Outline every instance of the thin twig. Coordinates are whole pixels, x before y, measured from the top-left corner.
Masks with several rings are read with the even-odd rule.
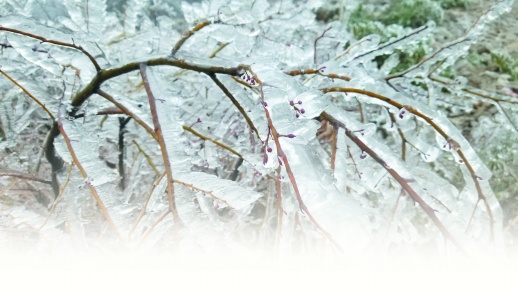
[[[66,188],[69,182],[74,164],[72,163],[69,168],[66,179],[59,192],[59,194],[56,198],[44,222],[39,228],[40,231],[46,224],[47,224],[63,196],[64,191]]]
[[[178,214],[175,201],[174,194],[173,176],[169,156],[167,151],[165,139],[164,139],[158,115],[155,99],[149,83],[146,71],[147,65],[144,63],[140,63],[140,70],[141,76],[144,82],[144,85],[148,98],[154,126],[154,131],[161,150],[163,160],[167,177],[167,187],[169,204],[169,208],[173,216],[175,222],[179,225],[183,224],[182,223]]]
[[[7,170],[3,169],[5,170],[0,170],[0,177],[4,176],[8,176],[26,180],[29,180],[39,182],[45,184],[51,185],[53,181],[46,180],[33,175],[8,169]]]
[[[42,102],[28,91],[15,80],[9,75],[7,73],[0,69],[0,73],[4,75],[7,78],[14,84],[18,87],[28,96],[40,106],[49,116],[52,120],[54,120],[54,116],[50,111],[45,105],[43,102]],[[2,28],[0,25],[0,29]]]
[[[157,139],[156,134],[150,126],[145,123],[147,122],[144,121],[135,114],[121,103],[116,100],[111,95],[100,89],[99,89],[95,92],[119,108],[121,111],[129,116],[145,129],[156,141]]]
[[[224,93],[231,101],[245,119],[250,128],[256,133],[257,137],[259,137],[260,136],[258,131],[253,123],[246,113],[244,109],[237,100],[226,87],[216,76],[215,74],[208,74],[209,76],[214,82]]]
[[[231,43],[229,42],[224,42],[226,43],[222,43],[214,52],[209,55],[209,58],[213,58],[223,49],[229,44]]]
[[[98,72],[102,69],[101,68],[94,57],[88,52],[81,47],[74,44],[67,43],[55,40],[49,39],[30,33],[15,29],[0,26],[0,31],[6,31],[26,36],[32,38],[40,40],[43,43],[50,43],[56,45],[70,48],[78,50],[87,56],[90,60],[94,66],[96,71]]]
[[[140,153],[142,153],[146,159],[148,163],[152,168],[157,176],[158,175],[160,174],[160,173],[157,168],[152,159],[142,148],[139,143],[135,140],[132,141],[138,149]]]
[[[67,146],[69,152],[71,156],[73,162],[77,167],[86,181],[85,183],[88,187],[92,195],[96,201],[99,207],[101,212],[107,221],[110,227],[114,233],[117,237],[117,238],[122,239],[116,226],[108,212],[103,202],[97,192],[95,188],[88,180],[88,173],[87,173],[78,159],[73,148],[71,141],[63,126],[63,119],[61,115],[62,114],[58,114],[58,128]]]
[[[243,159],[243,156],[238,152],[232,148],[218,141],[204,135],[200,133],[188,126],[184,125],[181,127],[186,131],[187,131],[195,135],[204,140],[207,140],[224,149],[230,152]]]
[[[184,34],[180,40],[176,43],[171,52],[171,55],[174,56],[178,51],[187,39],[191,37],[196,32],[200,30],[211,23],[209,20],[204,20],[206,21],[203,21],[198,24],[191,29],[184,33]]]
[[[160,182],[166,174],[165,170],[155,181],[153,184],[151,189],[146,199],[141,211],[132,226],[129,233],[129,236],[131,236],[138,225],[145,214],[150,200],[155,189],[160,183]]]
[[[333,27],[329,26],[331,27],[326,28],[321,35],[317,36],[314,41],[314,57],[313,55],[314,64],[318,63],[317,62],[317,44],[320,39],[324,37],[326,32],[330,30]]]

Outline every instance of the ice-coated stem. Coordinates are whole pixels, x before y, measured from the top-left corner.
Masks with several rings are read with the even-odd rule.
[[[175,221],[178,225],[182,224],[176,207],[174,195],[174,191],[173,178],[171,166],[169,156],[166,148],[166,144],[163,136],[161,127],[158,116],[156,105],[155,98],[151,89],[146,72],[147,65],[144,63],[139,64],[141,75],[148,98],[154,126],[154,132],[160,147],[167,177],[167,189],[168,193],[169,209],[172,214]]]

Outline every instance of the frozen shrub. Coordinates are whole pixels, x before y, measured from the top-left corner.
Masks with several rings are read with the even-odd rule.
[[[0,3],[0,18],[1,74],[2,190],[9,199],[0,200],[1,228],[15,228],[40,235],[36,245],[42,248],[52,246],[56,241],[72,239],[86,246],[100,238],[132,247],[161,245],[197,249],[258,247],[292,252],[302,243],[308,250],[324,248],[353,251],[377,245],[384,249],[404,247],[446,249],[452,252],[464,252],[475,246],[485,247],[502,244],[502,211],[488,182],[492,173],[481,161],[473,148],[443,112],[445,107],[454,111],[482,100],[499,106],[509,128],[515,125],[516,99],[471,88],[461,79],[442,78],[440,73],[462,56],[484,31],[486,24],[510,9],[512,1],[500,1],[488,8],[463,36],[428,54],[403,71],[393,70],[399,63],[397,51],[413,50],[433,34],[433,21],[414,29],[400,27],[394,36],[382,42],[379,35],[368,35],[356,41],[339,22],[323,24],[314,17],[322,1],[246,1],[220,0],[186,3],[172,7],[162,3],[159,14],[148,1],[134,0],[107,7],[105,1],[67,1],[41,6],[32,1],[25,5]],[[35,192],[41,203],[24,203],[12,189],[16,183]],[[381,65],[374,59],[384,56]]]

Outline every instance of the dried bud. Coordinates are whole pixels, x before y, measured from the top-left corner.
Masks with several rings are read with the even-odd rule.
[[[297,118],[301,117],[300,116],[297,112],[295,116],[297,117],[295,118]]]
[[[267,102],[263,101],[262,103],[264,107],[267,107],[268,106]]]
[[[289,104],[291,105],[289,106],[294,106],[295,105],[293,100],[290,100]]]
[[[271,153],[272,152],[272,148],[268,147],[267,150],[267,151]]]
[[[290,138],[294,138],[297,136],[293,134],[289,134],[287,135],[286,136],[286,137]]]
[[[265,165],[268,161],[268,155],[265,153],[263,157],[263,165]]]

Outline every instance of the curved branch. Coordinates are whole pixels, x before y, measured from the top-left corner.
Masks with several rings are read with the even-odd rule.
[[[89,84],[80,91],[72,98],[71,105],[75,107],[81,106],[90,96],[98,91],[103,82],[108,80],[130,72],[139,70],[141,62],[132,62],[121,66],[100,71],[90,82]],[[225,67],[205,65],[187,61],[183,59],[174,59],[166,57],[150,59],[144,62],[148,66],[172,66],[197,72],[204,73],[217,73],[236,76],[239,75],[240,67]]]
[[[94,66],[97,72],[101,71],[101,68],[94,57],[87,51],[85,50],[80,46],[55,40],[49,39],[30,33],[15,29],[0,26],[0,31],[5,31],[9,32],[26,36],[35,39],[42,41],[42,43],[49,43],[60,46],[71,48],[77,50],[81,52],[85,55],[87,56]]]

